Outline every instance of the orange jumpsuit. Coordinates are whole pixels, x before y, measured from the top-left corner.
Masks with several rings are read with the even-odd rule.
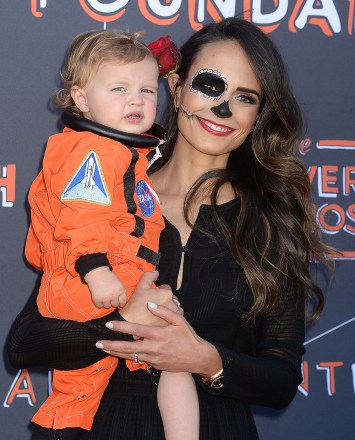
[[[66,127],[63,132],[49,138],[43,162],[43,168],[33,183],[29,193],[29,201],[31,208],[31,223],[26,241],[25,254],[30,264],[43,271],[43,275],[37,301],[40,313],[45,317],[85,321],[111,313],[113,309],[97,308],[92,301],[88,286],[82,282],[74,266],[80,256],[99,253],[106,254],[113,271],[126,286],[128,300],[143,272],[154,270],[158,251],[160,231],[165,227],[157,197],[151,186],[151,182],[146,173],[148,162],[146,154],[151,150],[128,147],[114,140],[88,132],[77,132]],[[72,371],[53,371],[53,391],[32,419],[41,426],[55,428],[78,427],[90,429],[102,395],[117,364],[117,358],[109,356],[89,367]]]

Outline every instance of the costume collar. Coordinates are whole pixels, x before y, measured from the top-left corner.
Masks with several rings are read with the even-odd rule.
[[[153,124],[150,130],[147,131],[148,136],[129,133],[124,132],[113,129],[88,119],[80,117],[69,111],[63,111],[61,118],[62,123],[67,127],[77,131],[89,131],[98,135],[103,136],[122,143],[130,147],[149,148],[154,148],[161,144],[161,139],[165,139],[165,130],[157,124]]]

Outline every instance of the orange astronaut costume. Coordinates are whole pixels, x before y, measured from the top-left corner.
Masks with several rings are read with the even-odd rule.
[[[113,309],[97,308],[92,301],[88,286],[83,282],[75,268],[76,263],[80,257],[98,254],[106,258],[113,270],[125,286],[128,300],[143,272],[154,270],[158,256],[159,236],[164,226],[164,222],[157,197],[146,174],[148,164],[147,153],[152,150],[126,146],[115,140],[86,131],[79,132],[66,127],[63,132],[49,138],[43,162],[43,168],[33,183],[29,193],[29,201],[31,208],[31,223],[26,242],[25,254],[30,264],[44,272],[37,300],[40,313],[46,317],[84,321],[109,314]],[[41,426],[59,429],[70,427],[90,429],[102,395],[117,364],[118,359],[110,356],[89,367],[73,371],[53,371],[53,391],[32,419]],[[137,364],[127,361],[129,369],[146,368]]]

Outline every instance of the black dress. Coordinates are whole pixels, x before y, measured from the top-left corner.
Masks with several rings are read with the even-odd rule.
[[[259,439],[249,404],[263,405],[275,408],[283,408],[292,400],[302,379],[301,368],[304,334],[304,311],[303,296],[289,290],[285,292],[273,316],[259,315],[254,323],[245,324],[239,316],[251,308],[252,294],[246,283],[242,272],[232,259],[227,243],[215,223],[210,206],[202,204],[197,220],[186,245],[182,248],[179,232],[168,220],[161,237],[161,258],[159,283],[170,284],[179,298],[187,319],[199,336],[215,345],[222,358],[224,373],[224,386],[216,391],[204,386],[195,374],[200,404],[200,439],[205,440],[248,440]],[[112,333],[103,328],[103,322],[117,318],[117,312],[101,320],[84,323],[50,320],[40,317],[37,310],[28,306],[17,319],[11,332],[8,348],[11,363],[18,368],[39,365],[65,369],[78,368],[92,362],[102,355],[93,346],[98,339],[112,339]],[[164,440],[164,435],[156,398],[156,387],[147,373],[141,370],[130,372],[122,361],[111,378],[102,400],[91,431],[80,434],[80,440],[112,440],[127,439]],[[239,203],[235,200],[219,206],[220,213],[231,227],[238,213]],[[185,253],[182,283],[177,292],[176,282],[183,251]],[[128,338],[117,333],[116,339]]]

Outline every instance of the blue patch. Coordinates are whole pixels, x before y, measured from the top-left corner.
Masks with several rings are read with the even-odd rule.
[[[95,152],[91,151],[79,167],[61,195],[61,200],[81,200],[106,205],[111,205],[111,201],[110,196],[107,190],[103,174],[100,165],[99,160]]]
[[[154,212],[154,201],[148,185],[143,179],[136,184],[136,191],[138,199],[138,203],[141,210],[143,217],[147,217],[151,216]]]

